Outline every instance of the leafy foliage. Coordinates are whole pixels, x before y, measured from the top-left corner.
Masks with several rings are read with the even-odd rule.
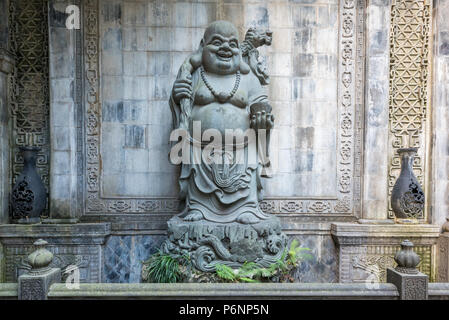
[[[255,283],[262,282],[294,282],[293,273],[300,263],[314,257],[309,253],[310,249],[300,247],[298,241],[293,239],[289,249],[285,249],[280,259],[276,261],[266,268],[257,266],[255,262],[245,262],[240,268],[235,270],[228,266],[221,264],[215,264],[215,273],[206,273],[194,270],[189,255],[175,255],[165,254],[159,251],[151,256],[147,261],[143,262],[142,273],[142,280],[146,282],[155,283],[199,282],[240,282]]]
[[[267,268],[259,267],[253,262],[245,262],[241,268],[235,270],[226,265],[218,264],[215,266],[218,277],[227,282],[288,282],[293,282],[295,278],[290,274],[298,267],[300,262],[313,258],[313,256],[309,253],[311,249],[299,247],[297,240],[293,240],[289,249],[284,251],[280,259],[273,263]]]
[[[159,251],[152,255],[147,261],[143,262],[142,279],[147,282],[164,283],[174,283],[179,282],[184,278],[184,273],[181,267],[185,266],[188,262],[188,257],[184,256],[174,256],[162,253],[163,252]]]

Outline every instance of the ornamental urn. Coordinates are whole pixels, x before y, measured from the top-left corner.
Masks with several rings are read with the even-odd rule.
[[[46,206],[47,198],[46,189],[39,174],[37,173],[36,166],[37,153],[40,151],[40,147],[20,147],[20,150],[23,156],[24,162],[24,166],[22,172],[17,178],[11,193],[11,203],[13,219],[18,219],[17,223],[40,223],[40,216]]]
[[[416,177],[413,172],[413,162],[418,148],[403,148],[398,150],[398,152],[401,157],[401,172],[393,188],[391,198],[391,206],[396,218],[403,219],[414,219],[419,218],[422,214],[424,207],[425,200],[424,193]]]

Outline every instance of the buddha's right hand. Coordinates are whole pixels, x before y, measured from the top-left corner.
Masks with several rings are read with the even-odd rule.
[[[181,99],[185,98],[190,99],[192,95],[192,85],[191,76],[190,78],[186,77],[180,77],[175,81],[173,89],[173,97],[174,101],[176,104],[180,104]]]

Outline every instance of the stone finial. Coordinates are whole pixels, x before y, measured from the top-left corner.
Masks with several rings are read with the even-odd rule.
[[[35,241],[33,245],[35,246],[36,250],[29,254],[27,260],[31,267],[30,273],[35,274],[39,274],[44,273],[50,270],[50,265],[53,259],[53,254],[46,249],[48,242],[42,239],[38,239],[40,240]]]
[[[397,263],[397,267],[394,269],[399,272],[407,274],[416,274],[419,272],[417,266],[420,261],[419,255],[414,252],[413,249],[414,246],[412,242],[408,240],[404,240],[401,244],[401,248],[396,254],[394,258],[395,262]]]

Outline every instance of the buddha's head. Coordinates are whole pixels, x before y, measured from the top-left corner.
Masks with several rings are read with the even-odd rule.
[[[232,74],[237,72],[240,67],[241,59],[238,36],[238,32],[235,26],[231,23],[227,21],[215,21],[208,26],[204,34],[202,41],[202,63],[205,70],[212,73],[221,74]]]

